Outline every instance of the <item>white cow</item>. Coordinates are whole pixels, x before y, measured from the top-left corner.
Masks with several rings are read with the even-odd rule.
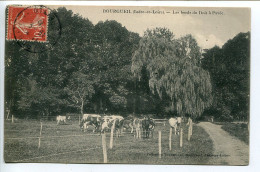
[[[56,117],[57,125],[61,123],[59,122],[63,122],[63,124],[67,124],[66,123],[67,118],[69,121],[70,117],[71,116],[66,117],[68,116],[63,116],[59,115]]]
[[[179,134],[179,128],[182,121],[182,118],[180,117],[176,117],[178,118],[171,118],[169,119],[169,123],[172,128],[174,128],[175,132],[175,136],[176,135],[176,131],[178,131],[178,136]]]

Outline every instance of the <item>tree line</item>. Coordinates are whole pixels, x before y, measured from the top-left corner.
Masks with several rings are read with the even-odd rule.
[[[211,82],[213,86],[213,103],[210,109],[206,110],[204,115],[211,115],[221,119],[230,121],[235,120],[246,120],[249,118],[250,82],[250,32],[245,33],[240,33],[236,35],[233,39],[227,41],[221,48],[216,46],[206,51],[203,55],[202,63],[202,67],[210,73],[211,77]]]
[[[116,21],[101,21],[95,25],[87,19],[80,16],[65,8],[60,8],[54,11],[62,24],[62,34],[56,45],[48,50],[41,53],[32,53],[22,50],[15,41],[6,41],[5,64],[5,108],[7,113],[20,117],[37,118],[61,115],[72,113],[82,114],[87,113],[112,114],[118,113],[125,116],[129,114],[139,115],[144,114],[154,114],[158,117],[164,117],[176,115],[198,117],[204,114],[216,114],[217,117],[228,118],[238,115],[243,116],[248,111],[249,103],[249,33],[237,35],[234,39],[227,42],[222,48],[214,47],[203,54],[195,39],[190,34],[180,38],[175,38],[174,34],[167,28],[158,28],[146,31],[142,37],[135,33],[129,31]]]

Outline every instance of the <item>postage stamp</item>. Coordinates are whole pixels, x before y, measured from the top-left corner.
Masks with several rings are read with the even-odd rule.
[[[54,45],[57,43],[61,36],[61,23],[56,11],[52,9],[42,5],[22,6],[12,5],[7,7],[7,15],[6,20],[7,18],[6,26],[7,24],[6,41],[15,41],[20,47],[22,49],[31,53],[41,53],[53,49]]]
[[[30,7],[16,6],[9,6],[8,11],[8,30],[7,39],[10,40],[34,41],[46,42],[47,40],[48,19],[48,15],[49,11],[47,8]]]

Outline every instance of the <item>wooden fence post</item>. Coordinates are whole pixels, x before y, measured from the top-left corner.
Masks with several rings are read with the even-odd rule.
[[[111,128],[110,143],[110,149],[114,148],[113,147],[113,141],[114,131],[115,125],[115,121],[114,119],[113,126]]]
[[[184,146],[183,145],[183,135],[182,137],[183,133],[183,129],[181,127],[180,132],[180,147]]]
[[[11,110],[7,110],[7,115],[6,120],[8,120],[9,119],[10,111]]]
[[[138,133],[138,138],[141,139],[142,133],[141,126],[138,131],[139,135]]]
[[[107,163],[107,155],[106,142],[106,134],[104,134],[106,133],[102,134],[102,143],[103,153],[104,163]]]
[[[172,127],[170,127],[169,141],[169,150],[170,150],[173,148],[171,147],[172,143],[171,145],[172,139]]]
[[[40,133],[38,145],[38,150],[40,148],[41,142],[42,128],[42,122],[39,124],[41,124],[40,129]]]
[[[159,158],[161,158],[161,131],[158,131],[158,135],[159,135],[158,139],[159,153]]]
[[[190,125],[190,129],[191,131],[190,130],[190,135],[192,135],[193,129],[193,122],[191,120]]]
[[[12,114],[12,123],[14,123],[14,116]]]
[[[191,125],[189,125],[188,130],[188,141],[190,141],[191,131]]]

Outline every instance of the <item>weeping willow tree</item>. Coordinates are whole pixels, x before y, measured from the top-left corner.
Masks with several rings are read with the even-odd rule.
[[[190,35],[188,35],[179,39],[175,39],[173,33],[165,28],[158,28],[151,30],[147,30],[144,34],[143,38],[140,40],[138,49],[135,52],[132,58],[132,65],[131,69],[134,76],[140,80],[141,76],[141,70],[144,68],[149,72],[149,88],[153,94],[157,93],[164,102],[163,95],[166,95],[169,101],[168,108],[176,112],[181,116],[188,114],[192,115],[193,117],[197,117],[201,115],[205,108],[208,108],[212,102],[212,95],[211,97],[212,88],[209,73],[201,68],[201,56],[200,49],[195,39]]]

